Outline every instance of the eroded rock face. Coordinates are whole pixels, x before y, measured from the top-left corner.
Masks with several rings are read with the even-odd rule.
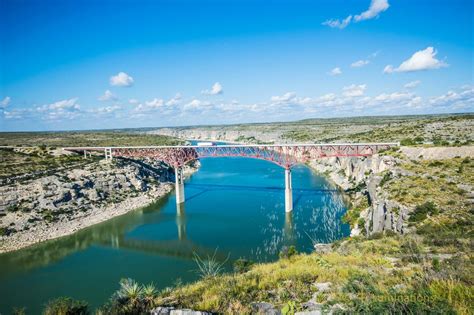
[[[370,157],[334,157],[326,159],[313,160],[309,165],[317,171],[327,175],[334,184],[345,191],[356,191],[356,197],[360,197],[361,194],[367,194],[369,199],[369,207],[360,213],[365,222],[365,226],[355,226],[351,232],[352,236],[359,235],[363,229],[369,234],[386,231],[388,230],[403,233],[408,212],[408,208],[389,199],[385,192],[380,187],[383,176],[387,171],[397,173],[395,157],[389,156],[381,156],[376,154]]]
[[[18,233],[29,233],[33,239],[36,231],[40,230],[56,229],[65,222],[80,221],[103,209],[107,209],[116,204],[124,203],[130,198],[144,196],[151,200],[170,190],[169,184],[165,184],[171,177],[167,166],[158,162],[154,162],[147,168],[134,161],[117,159],[112,163],[99,162],[89,164],[81,169],[74,169],[39,178],[35,178],[24,181],[17,181],[0,187],[0,227],[2,231],[0,239],[6,240]]]

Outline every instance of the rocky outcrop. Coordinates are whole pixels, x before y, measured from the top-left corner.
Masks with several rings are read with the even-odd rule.
[[[213,313],[208,312],[189,310],[191,309],[176,309],[173,307],[157,307],[149,312],[152,315],[210,315]]]
[[[457,157],[464,158],[469,158],[474,156],[474,146],[460,146],[458,147],[402,147],[401,152],[406,155],[410,159],[425,159],[436,160],[449,159]]]
[[[376,154],[370,157],[336,157],[325,159],[314,160],[310,162],[310,166],[317,171],[324,174],[329,177],[332,182],[343,190],[352,194],[353,199],[364,198],[368,198],[368,207],[362,211],[360,215],[365,223],[364,226],[358,226],[358,222],[352,227],[351,236],[359,235],[364,229],[367,234],[372,234],[389,230],[404,234],[405,224],[410,209],[389,199],[388,193],[383,190],[381,186],[384,176],[394,176],[401,171],[396,168],[397,160],[391,156],[383,156]]]

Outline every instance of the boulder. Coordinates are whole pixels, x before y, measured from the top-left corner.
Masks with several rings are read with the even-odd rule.
[[[253,302],[255,303],[251,303],[252,310],[253,310],[255,314],[275,315],[280,315],[281,311],[274,306],[273,304],[265,302]]]
[[[316,253],[323,254],[328,253],[332,251],[332,244],[318,243],[319,244],[315,244],[314,247]]]
[[[152,315],[170,315],[171,311],[174,310],[174,307],[163,307],[159,306],[161,307],[157,307],[151,310],[150,313]]]
[[[324,282],[322,283],[314,283],[314,285],[318,290],[318,292],[325,292],[329,291],[332,284],[331,282]]]

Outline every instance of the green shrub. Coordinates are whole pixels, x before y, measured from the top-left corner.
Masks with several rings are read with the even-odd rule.
[[[423,143],[424,139],[423,137],[419,136],[418,136],[413,139],[416,143]]]
[[[8,228],[4,227],[0,227],[0,236],[4,236],[8,235]]]
[[[147,314],[155,305],[154,301],[157,295],[157,291],[154,284],[142,285],[131,279],[127,278],[120,281],[120,288],[112,296],[109,301],[98,310],[97,314],[108,315],[124,315]]]
[[[246,259],[240,258],[236,260],[233,265],[234,272],[239,273],[244,273],[250,270],[251,266],[254,264],[253,262]]]
[[[48,302],[45,307],[43,311],[43,315],[82,315],[89,314],[88,305],[85,301],[81,301],[75,300],[69,297],[61,297]]]
[[[359,293],[364,293],[375,294],[379,291],[375,286],[375,280],[373,276],[369,274],[361,273],[358,272],[351,274],[347,282],[343,288],[343,292],[354,293],[358,294]]]
[[[434,138],[433,139],[433,144],[436,146],[448,146],[449,144],[449,142],[438,137]]]
[[[428,215],[434,215],[438,213],[439,212],[436,206],[433,202],[429,201],[417,206],[416,206],[415,210],[410,214],[409,222],[413,223],[422,221],[427,218]]]
[[[286,303],[282,309],[281,312],[283,315],[291,315],[295,314],[296,306],[296,302],[294,301],[290,301]]]
[[[392,177],[392,173],[389,171],[385,173],[380,182],[380,187],[383,187],[385,183],[389,181]]]
[[[437,271],[438,273],[441,269],[440,260],[437,258],[433,258],[432,260],[432,264],[433,270]]]
[[[24,307],[19,307],[21,308],[15,307],[14,307],[12,311],[12,314],[15,315],[26,315],[26,308]]]
[[[54,213],[50,210],[46,210],[43,214],[43,218],[46,222],[51,223],[49,222],[53,222],[57,220],[55,217]]]
[[[405,255],[403,255],[402,260],[408,262],[416,263],[420,263],[423,261],[424,257],[423,248],[420,241],[416,238],[409,237],[405,237],[402,241],[400,248],[400,252]]]
[[[16,203],[15,205],[11,205],[6,208],[7,211],[10,212],[15,212],[19,210],[19,207]]]
[[[288,259],[298,254],[298,253],[295,246],[293,245],[289,246],[283,246],[279,254],[279,257],[285,259],[285,258]]]
[[[443,166],[443,163],[440,161],[433,161],[429,163],[428,166],[433,167]]]
[[[413,139],[409,138],[405,138],[400,141],[400,145],[403,146],[409,146],[416,145],[416,143]]]

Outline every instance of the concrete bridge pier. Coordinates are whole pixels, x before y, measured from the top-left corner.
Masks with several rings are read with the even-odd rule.
[[[292,188],[291,173],[291,169],[286,167],[285,172],[285,211],[290,213],[293,209],[293,203]]]
[[[105,148],[104,151],[105,159],[111,161],[113,156],[112,152],[112,148]]]
[[[184,186],[184,181],[183,168],[176,165],[175,170],[175,184],[176,204],[178,205],[184,202],[185,201]]]

